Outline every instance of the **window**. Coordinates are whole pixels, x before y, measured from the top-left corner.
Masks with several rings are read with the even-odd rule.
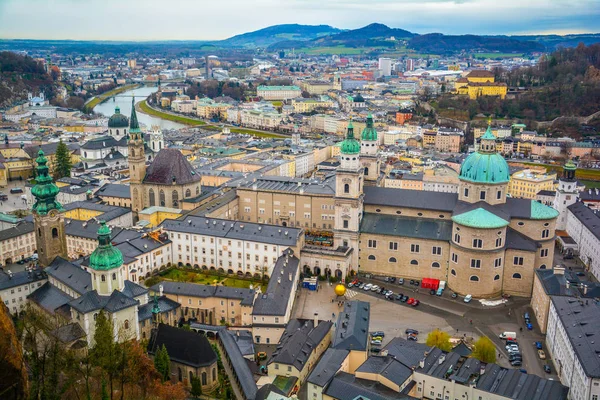
[[[411,253],[419,253],[420,251],[420,245],[416,244],[411,244]]]
[[[440,255],[442,254],[442,250],[441,247],[437,246],[433,246],[435,247],[432,247],[432,254],[435,255]]]
[[[124,329],[128,330],[129,328],[129,322],[130,321],[126,320],[124,322]]]
[[[477,259],[471,259],[471,268],[477,268],[477,269],[481,268],[481,260]]]
[[[368,248],[377,248],[377,241],[375,240],[368,240]]]
[[[376,260],[376,257],[373,255],[369,255],[368,258],[370,260]]]
[[[112,280],[116,280],[116,275],[114,272],[112,275]]]
[[[542,264],[540,267],[540,269],[546,269],[547,268],[545,264]]]
[[[470,277],[470,281],[477,282],[479,281],[479,277],[475,275],[474,275]]]
[[[52,238],[57,238],[58,236],[58,229],[56,228],[52,228],[51,234],[52,232]]]
[[[541,249],[540,254],[541,257],[547,257],[548,255],[549,249]]]
[[[440,264],[437,262],[433,262],[432,264],[432,268],[440,268]]]
[[[101,275],[101,281],[104,282],[106,281],[106,276],[105,275]]]
[[[550,237],[549,236],[549,231],[548,229],[544,229],[542,232],[542,239]]]
[[[343,220],[343,228],[347,229],[349,226],[349,221],[347,220]]]
[[[411,260],[410,263],[412,265],[414,265],[418,266],[419,264],[417,260]]]
[[[496,247],[501,247],[502,245],[502,238],[497,238],[496,241]]]
[[[398,250],[398,243],[396,242],[389,242],[389,249],[392,250]]]
[[[464,197],[468,197],[469,195],[469,190],[468,188],[464,188]]]
[[[453,253],[452,256],[452,260],[454,263],[458,263],[458,255],[455,253]]]
[[[202,382],[202,385],[207,385],[207,374],[206,372],[202,372],[201,378]]]
[[[523,264],[523,257],[521,257],[515,256],[513,259],[513,264],[516,265],[522,266]]]
[[[512,279],[520,279],[522,278],[521,274],[517,273],[514,273],[512,277],[514,278]]]
[[[499,280],[500,279],[500,275],[495,275],[494,277],[494,281]]]
[[[151,207],[156,205],[155,202],[155,194],[153,188],[149,189],[148,195],[149,199],[149,203]]]
[[[494,267],[501,267],[502,265],[502,258],[498,258],[494,260]]]
[[[484,191],[480,191],[480,200],[485,200],[486,198],[486,192]]]
[[[390,263],[395,263],[397,262],[396,258],[392,257],[390,257],[389,260]]]
[[[473,239],[473,248],[481,248],[483,247],[482,242],[482,240],[480,239]]]
[[[349,184],[344,184],[344,193],[347,193],[345,194],[349,193]]]
[[[164,207],[166,205],[165,194],[163,190],[161,189],[159,192],[159,205]]]
[[[454,240],[456,243],[460,243],[460,236],[457,232],[454,236]]]
[[[455,270],[453,269],[452,268],[451,273],[454,277],[455,276],[457,275]]]
[[[178,205],[178,192],[175,190],[173,190],[172,193],[172,203],[173,207],[177,207]]]
[[[502,192],[503,191],[499,190],[497,192],[497,198],[499,201],[502,197]]]
[[[292,371],[292,367],[290,366],[287,367],[288,372],[291,372]]]

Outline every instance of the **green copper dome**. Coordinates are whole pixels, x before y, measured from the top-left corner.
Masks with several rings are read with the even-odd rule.
[[[111,229],[106,225],[105,221],[101,221],[101,225],[98,231],[98,239],[99,245],[90,256],[89,261],[89,267],[95,270],[109,270],[120,267],[123,263],[123,257],[120,250],[112,245],[111,240]]]
[[[351,120],[348,125],[347,131],[347,135],[344,141],[343,140],[340,147],[341,149],[341,153],[349,155],[354,154],[358,154],[360,151],[360,143],[355,139],[354,134],[354,130],[353,125]]]
[[[361,140],[373,141],[377,141],[377,132],[375,128],[374,129],[373,115],[369,114],[366,121],[366,127],[363,131],[361,136]]]
[[[113,114],[110,118],[108,122],[108,127],[111,128],[126,128],[129,126],[129,122],[128,118],[124,115],[120,113],[120,108],[117,106],[115,109],[115,114]]]
[[[496,136],[493,133],[491,129],[491,125],[488,125],[488,127],[486,131],[482,137],[480,138],[483,140],[496,140]]]
[[[479,183],[496,184],[509,182],[510,178],[509,166],[503,157],[497,153],[487,153],[478,151],[469,155],[461,165],[459,179],[465,181]]]
[[[504,227],[510,224],[509,222],[482,208],[478,208],[462,214],[456,215],[451,218],[456,223],[464,226],[482,229],[495,229]]]
[[[573,160],[569,160],[564,166],[563,168],[566,170],[575,170],[577,169],[576,165],[571,161]]]
[[[44,152],[40,148],[36,162],[38,165],[36,168],[37,176],[35,185],[32,189],[32,194],[36,200],[32,208],[33,212],[39,215],[46,215],[50,210],[64,211],[63,206],[55,199],[60,190],[54,183],[52,177],[49,176],[47,162]]]

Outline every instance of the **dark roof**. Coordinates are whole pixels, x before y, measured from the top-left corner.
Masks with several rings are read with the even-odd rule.
[[[326,395],[339,400],[355,400],[359,399],[380,400],[392,400],[401,399],[399,400],[416,399],[413,397],[399,393],[390,389],[378,382],[357,378],[353,375],[345,372],[339,372],[334,378],[324,392]]]
[[[429,210],[452,212],[458,200],[458,194],[454,193],[449,193],[422,191],[405,189],[398,189],[370,186],[365,186],[364,191],[365,195],[364,200],[364,205],[378,205],[394,207],[402,207]]]
[[[26,146],[23,150],[33,159],[37,157],[39,150],[43,150],[43,151],[46,156],[55,154],[58,146],[60,142],[55,142],[39,145],[30,145]],[[72,143],[66,143],[68,148],[70,152],[74,152],[79,149],[79,145]]]
[[[115,289],[109,296],[99,295],[95,289],[87,292],[78,298],[71,301],[69,304],[72,308],[81,313],[84,314],[100,310],[105,310],[110,313],[113,313],[128,308],[133,307],[139,304],[140,302],[123,294],[123,293]]]
[[[265,293],[259,295],[255,300],[252,313],[254,315],[270,315],[285,316],[289,302],[291,296],[295,285],[296,275],[299,270],[299,260],[290,249],[286,249],[282,255],[277,259]]]
[[[46,280],[47,276],[45,272],[41,268],[30,271],[21,271],[9,274],[9,273],[4,271],[0,271],[0,290],[3,290],[36,282]]]
[[[167,185],[178,184],[187,184],[195,182],[200,182],[201,178],[199,174],[196,174],[193,168],[189,162],[179,150],[166,148],[160,150],[148,168],[144,179],[144,183],[151,183]]]
[[[459,344],[452,348],[452,352],[459,354],[462,357],[469,357],[473,351],[461,340]]]
[[[365,213],[361,223],[360,230],[361,233],[366,233],[395,236],[447,241],[451,239],[452,229],[452,222],[450,219],[444,220],[439,220],[379,214],[369,213]]]
[[[60,257],[56,257],[50,265],[45,270],[47,274],[73,290],[79,294],[83,294],[91,290],[92,290],[91,274],[84,270],[80,267]]]
[[[177,302],[168,298],[167,296],[163,296],[157,298],[158,305],[160,309],[161,314],[170,312],[179,308],[180,304]],[[138,321],[148,320],[148,319],[152,318],[152,311],[154,304],[153,299],[150,299],[147,303],[138,307]]]
[[[167,325],[161,323],[152,335],[148,345],[148,353],[155,354],[158,349],[164,345],[172,361],[193,367],[209,366],[217,362],[217,356],[206,336],[198,334],[192,331],[185,330]]]
[[[404,339],[405,338],[396,337],[389,342],[383,349],[388,351],[388,355],[392,355],[403,364],[409,367],[416,367],[423,358],[424,353],[432,349],[424,344]]]
[[[116,147],[119,147],[119,143],[114,137],[110,136],[104,136],[92,139],[81,146],[81,149],[86,150],[93,150],[108,149]]]
[[[294,366],[299,371],[301,372],[312,353],[330,331],[332,326],[331,321],[318,321],[318,325],[315,328],[313,320],[307,320],[292,319],[288,323],[275,350],[268,364],[276,363]]]
[[[97,191],[96,194],[99,198],[104,196],[109,197],[128,198],[131,198],[130,187],[129,185],[117,184],[106,184]]]
[[[510,249],[526,251],[533,252],[537,251],[538,247],[538,243],[510,227],[507,227],[506,238],[506,249]]]
[[[252,305],[254,297],[255,290],[253,289],[238,288],[223,286],[202,285],[198,284],[181,282],[163,281],[149,288],[153,293],[160,293],[160,287],[162,285],[163,293],[205,298],[210,297],[217,297],[231,299],[240,299],[242,305]]]
[[[33,222],[24,221],[20,223],[14,227],[2,230],[0,230],[0,241],[3,241],[9,239],[18,237],[25,234],[33,232],[34,228]]]
[[[345,302],[343,311],[339,314],[333,340],[332,341],[332,347],[336,349],[344,349],[351,350],[366,351],[368,342],[368,334],[370,315],[370,303],[356,300]]]
[[[80,339],[84,339],[86,335],[85,331],[82,328],[78,323],[74,322],[69,324],[61,326],[51,333],[62,342],[65,343],[69,343]]]
[[[588,207],[582,202],[579,201],[569,206],[568,205],[568,209],[573,215],[573,216],[579,220],[587,230],[588,230],[598,239],[600,239],[600,217],[593,210]]]
[[[48,282],[46,283],[29,295],[27,298],[51,314],[53,314],[60,308],[64,306],[74,299]]]
[[[340,369],[342,364],[349,354],[350,350],[330,348],[325,351],[325,352],[317,364],[312,371],[307,380],[307,382],[314,384],[321,387],[325,387],[333,378]]]
[[[380,375],[393,382],[400,387],[408,380],[412,377],[412,369],[403,364],[392,356],[388,355],[379,355],[375,356],[370,356],[363,364],[359,366],[356,372],[372,373],[373,374]]]
[[[600,283],[588,281],[580,282],[579,277],[568,270],[544,269],[536,269],[535,272],[546,294],[550,296],[569,296],[589,298],[600,298]]]
[[[224,330],[219,333],[218,338],[227,354],[229,360],[243,393],[244,397],[249,400],[252,400],[256,398],[257,390],[257,386],[252,373],[232,335],[229,331]]]
[[[131,281],[127,280],[125,280],[124,285],[124,289],[123,287],[122,293],[131,298],[134,298],[148,293],[148,289],[145,288]]]

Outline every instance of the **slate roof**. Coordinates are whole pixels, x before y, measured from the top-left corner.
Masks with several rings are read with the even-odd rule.
[[[68,304],[73,298],[49,283],[47,282],[32,293],[27,296],[28,300],[32,301],[51,314],[53,314],[60,308]]]
[[[334,377],[340,369],[342,364],[349,354],[350,350],[332,348],[328,348],[323,355],[308,377],[307,382],[314,384],[321,387],[325,387]]]
[[[133,298],[144,295],[148,293],[148,289],[145,288],[131,281],[127,280],[125,280],[124,285],[124,289],[123,287],[122,293],[131,298]]]
[[[121,184],[106,184],[99,189],[96,193],[97,196],[101,197],[105,196],[108,197],[127,198],[131,198],[130,186]]]
[[[332,347],[336,349],[341,349],[363,351],[367,351],[369,322],[370,318],[370,303],[356,300],[345,302],[343,311],[339,313],[332,343]]]
[[[344,372],[339,372],[334,378],[323,394],[339,400],[355,400],[359,399],[380,400],[406,400],[415,398],[404,394],[398,393],[377,382],[358,378],[351,374]]]
[[[508,249],[520,250],[533,252],[537,251],[538,247],[539,247],[538,243],[524,235],[512,228],[508,227],[506,234],[506,243],[505,248]]]
[[[14,227],[2,230],[0,230],[0,241],[5,241],[5,240],[14,238],[33,232],[34,228],[33,222],[26,221],[20,223]]]
[[[48,279],[46,273],[40,268],[29,272],[25,270],[9,274],[3,270],[0,270],[0,291],[24,285]]]
[[[370,213],[365,213],[360,226],[360,233],[366,233],[405,237],[447,241],[451,239],[452,229],[452,220],[436,220],[430,219],[378,214]]]
[[[288,322],[285,330],[282,335],[280,341],[267,364],[277,363],[294,366],[298,371],[302,371],[311,354],[330,331],[333,324],[328,321],[319,321],[315,328],[313,320],[305,320],[293,319]]]
[[[88,201],[76,201],[64,205],[65,210],[69,211],[77,209],[81,209],[97,211],[103,213],[94,218],[98,220],[102,219],[108,222],[127,214],[131,213],[131,209],[123,207],[114,206],[106,204],[96,203]]]
[[[290,249],[286,249],[276,262],[266,290],[263,294],[259,294],[254,303],[252,315],[266,315],[285,316],[289,300],[294,288],[294,283],[299,270],[299,260]]]
[[[388,355],[392,355],[403,364],[409,367],[416,367],[423,358],[423,354],[431,349],[430,347],[418,342],[410,341],[400,337],[395,337],[382,349],[388,351]]]
[[[175,149],[163,148],[158,153],[148,168],[143,182],[166,185],[172,185],[174,182],[179,185],[200,182],[201,178],[199,174],[196,173],[191,165],[181,152]]]
[[[335,178],[334,174],[323,180],[282,177],[264,177],[242,183],[240,187],[247,189],[253,189],[255,186],[257,190],[268,191],[294,193],[299,193],[301,190],[308,194],[323,195],[335,195]]]
[[[56,257],[50,265],[45,270],[47,274],[73,290],[80,295],[92,290],[91,274],[80,267],[60,257]]]
[[[159,347],[165,346],[171,360],[186,365],[196,368],[204,366],[209,366],[217,362],[217,356],[206,336],[190,331],[174,327],[161,323],[156,331],[154,331],[148,344],[148,352],[154,355]]]
[[[462,341],[454,347],[452,348],[452,352],[454,352],[458,354],[462,357],[469,357],[473,351]]]
[[[574,217],[578,219],[583,226],[593,234],[596,238],[600,240],[600,217],[592,210],[580,201],[568,206],[568,210],[572,213]]]
[[[157,297],[157,300],[161,313],[167,313],[177,309],[181,306],[179,303],[166,297],[167,296]],[[138,309],[138,321],[142,321],[147,320],[152,318],[152,309],[154,305],[153,299],[150,299],[147,303],[139,306]]]
[[[81,149],[86,150],[99,150],[109,148],[119,147],[120,143],[112,136],[103,136],[101,137],[95,138],[88,141],[81,146]]]
[[[370,186],[365,186],[364,191],[365,195],[364,200],[364,205],[378,205],[394,207],[402,207],[429,210],[452,212],[458,200],[458,194],[454,193],[448,193],[436,192],[432,195],[433,192],[404,189],[398,189]]]
[[[249,400],[252,400],[256,398],[257,390],[257,386],[252,373],[241,352],[230,332],[226,330],[224,330],[219,333],[218,338],[227,354],[229,362],[234,371],[235,374],[243,393],[244,397]]]
[[[125,295],[117,290],[115,290],[108,296],[99,295],[95,289],[87,292],[78,298],[71,301],[69,304],[72,308],[81,313],[84,314],[103,309],[110,313],[113,313],[127,308],[134,307],[140,303],[136,300]]]
[[[552,296],[568,296],[588,298],[600,298],[600,283],[588,281],[580,282],[579,277],[568,270],[564,270],[564,273],[558,273],[553,269],[536,269],[535,272],[546,294]],[[587,290],[584,294],[584,286],[587,286]],[[570,284],[567,287],[567,282]]]
[[[163,289],[163,293],[205,298],[210,297],[216,297],[242,300],[241,305],[252,305],[254,297],[255,290],[253,289],[238,288],[223,286],[202,285],[198,284],[181,282],[163,281],[149,288],[152,293],[160,293],[160,286],[162,285]]]
[[[412,377],[412,369],[403,364],[394,357],[389,355],[385,356],[378,355],[376,356],[371,356],[361,365],[357,368],[356,372],[373,373],[381,376],[393,382],[398,386],[402,386],[406,381]]]
[[[51,333],[63,343],[69,343],[81,339],[85,339],[86,334],[82,327],[78,323],[74,322],[69,324],[61,326]]]

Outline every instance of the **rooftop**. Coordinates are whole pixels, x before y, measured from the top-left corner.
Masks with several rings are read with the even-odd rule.
[[[196,368],[205,366],[209,366],[217,362],[217,356],[206,336],[198,334],[194,332],[174,327],[161,323],[153,334],[148,344],[148,352],[154,355],[159,347],[165,346],[171,360],[186,365]]]
[[[282,316],[286,315],[290,297],[293,291],[296,279],[296,275],[299,271],[299,260],[290,249],[287,249],[277,260],[275,265],[265,293],[259,295],[255,300],[252,315],[273,315]]]
[[[368,343],[368,334],[370,315],[370,303],[355,300],[345,302],[343,311],[339,313],[333,340],[332,341],[332,348],[339,349],[366,351]]]

